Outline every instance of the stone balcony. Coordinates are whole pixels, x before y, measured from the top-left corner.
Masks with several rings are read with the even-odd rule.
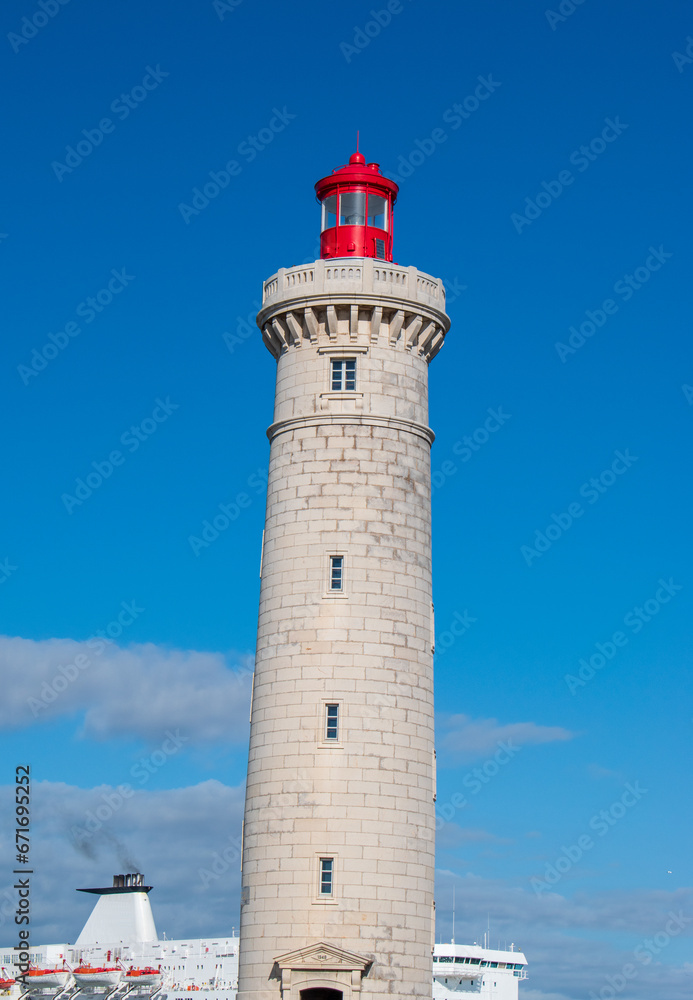
[[[428,361],[439,351],[451,323],[445,312],[445,290],[442,282],[412,266],[403,267],[372,258],[340,258],[323,260],[291,268],[282,268],[263,284],[263,304],[256,320],[268,348],[277,358],[285,351],[308,340],[311,344],[349,342],[387,343],[392,347],[418,353]]]

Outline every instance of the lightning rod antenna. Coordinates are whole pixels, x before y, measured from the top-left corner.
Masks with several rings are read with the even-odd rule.
[[[453,896],[452,919],[452,935],[451,944],[455,944],[455,886],[453,883]]]

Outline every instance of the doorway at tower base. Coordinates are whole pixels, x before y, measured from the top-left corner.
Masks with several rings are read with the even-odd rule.
[[[361,980],[372,964],[372,960],[324,942],[319,943],[278,956],[275,960],[275,972],[281,979],[281,990],[282,1000],[357,1000],[361,993]]]
[[[301,1000],[343,1000],[343,992],[336,989],[321,987],[311,987],[313,988],[304,989],[300,991]]]

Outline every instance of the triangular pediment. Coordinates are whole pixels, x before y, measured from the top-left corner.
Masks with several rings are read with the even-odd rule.
[[[322,941],[279,956],[274,960],[280,969],[302,970],[337,969],[354,971],[358,970],[363,972],[367,966],[371,964],[372,959],[351,952],[334,945]]]

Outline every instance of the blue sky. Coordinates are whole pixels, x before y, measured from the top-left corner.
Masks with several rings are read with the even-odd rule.
[[[490,919],[497,938],[522,945],[532,966],[525,1000],[570,1000],[603,990],[643,942],[661,932],[672,912],[693,915],[688,778],[693,713],[690,698],[690,453],[693,371],[690,343],[690,99],[693,82],[693,15],[684,0],[553,4],[532,0],[329,5],[161,0],[104,5],[10,0],[0,14],[5,156],[0,252],[5,281],[2,392],[5,409],[0,665],[3,687],[0,744],[5,794],[17,763],[31,762],[35,783],[35,941],[74,939],[90,907],[72,888],[102,882],[132,860],[154,885],[159,929],[170,934],[225,933],[238,924],[238,873],[232,866],[210,886],[198,874],[240,831],[264,496],[275,364],[252,327],[264,277],[315,256],[319,222],[312,184],[348,158],[360,128],[362,151],[402,184],[395,215],[395,259],[445,279],[453,327],[430,373],[434,484],[434,575],[439,766],[438,930],[449,938],[452,885],[457,897],[456,938],[476,939]],[[690,993],[690,922],[630,982],[621,996],[677,999]],[[225,504],[236,504],[239,516],[197,555],[188,540]],[[86,840],[75,832],[118,785],[133,789]],[[583,837],[592,842],[551,887],[545,873]],[[42,695],[80,654],[89,662],[49,703]],[[8,798],[1,821],[2,885],[11,884]],[[206,203],[195,195],[215,174],[225,185]],[[484,431],[490,410],[504,416],[495,432]],[[599,834],[602,809],[615,821]]]

